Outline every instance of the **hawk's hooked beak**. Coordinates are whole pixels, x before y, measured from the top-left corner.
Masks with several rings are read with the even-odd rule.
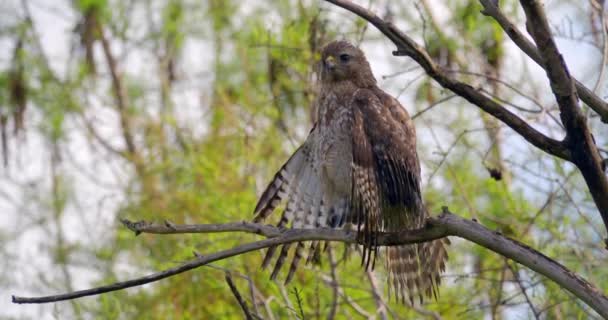
[[[325,68],[330,71],[334,70],[336,66],[335,59],[333,56],[330,56],[326,58],[324,62]]]

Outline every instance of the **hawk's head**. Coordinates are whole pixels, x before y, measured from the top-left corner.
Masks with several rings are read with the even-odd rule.
[[[333,41],[328,44],[322,49],[321,54],[320,73],[321,81],[325,83],[330,83],[344,81],[350,81],[360,87],[364,87],[373,86],[376,82],[371,70],[370,66],[363,52],[347,41]]]

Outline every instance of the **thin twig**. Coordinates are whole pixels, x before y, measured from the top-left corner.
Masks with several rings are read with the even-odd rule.
[[[356,312],[363,317],[367,319],[372,319],[374,316],[369,313],[362,307],[358,304],[348,295],[346,293],[342,287],[338,284],[333,281],[331,277],[325,274],[320,274],[321,278],[326,285],[330,286],[335,289],[336,293],[341,296],[348,305]]]
[[[457,95],[453,94],[442,98],[432,103],[428,106],[422,110],[413,115],[411,118],[413,120],[422,115],[426,112],[438,105],[447,101],[455,97],[457,97]]]
[[[535,319],[539,320],[540,318],[539,312],[537,310],[526,291],[526,289],[520,279],[520,277],[517,269],[509,264],[507,260],[506,264],[508,268],[509,268],[519,287],[527,303],[532,311],[534,315]]]
[[[283,282],[279,282],[277,285],[287,308],[290,312],[292,314],[292,318],[294,319],[298,319],[299,317],[295,308],[289,297],[289,295]]]
[[[122,129],[123,137],[128,151],[131,156],[134,156],[137,152],[133,136],[130,118],[127,113],[128,111],[129,104],[124,86],[122,80],[122,78],[118,70],[118,64],[112,52],[109,41],[105,34],[103,26],[98,25],[97,27],[104,54],[109,68],[112,80],[113,91],[120,117],[120,122]]]
[[[600,21],[602,40],[602,59],[600,63],[600,70],[597,81],[594,86],[593,91],[595,93],[602,87],[608,60],[608,12],[604,11],[605,1],[600,2],[596,0],[589,1],[598,11],[598,15],[600,16]]]
[[[249,293],[251,297],[251,303],[253,307],[254,314],[259,315],[260,313],[258,307],[258,303],[256,297],[256,293],[263,297],[255,285],[250,277],[244,274],[237,272],[233,270],[221,267],[212,264],[208,264],[205,266],[215,269],[223,271],[225,273],[229,273],[232,277],[232,275],[236,275],[244,279],[248,282],[249,289]]]
[[[379,316],[381,320],[388,320],[387,310],[387,306],[383,299],[377,284],[377,279],[373,270],[367,270],[366,273],[368,280],[370,284],[371,293],[376,305],[376,312]]]
[[[470,75],[480,77],[490,81],[492,81],[502,85],[508,88],[534,104],[540,108],[537,110],[533,110],[520,107],[513,105],[515,107],[519,110],[524,112],[535,113],[540,113],[546,110],[544,107],[538,100],[531,96],[523,92],[515,86],[506,81],[496,77],[481,73],[465,70],[446,70],[446,72],[466,75]]]
[[[225,279],[231,291],[232,292],[244,313],[247,320],[253,320],[253,316],[252,316],[246,303],[239,292],[232,280],[232,278],[229,272],[225,272]]]
[[[338,309],[339,287],[338,279],[337,274],[337,265],[335,257],[332,248],[328,246],[328,252],[330,267],[331,280],[332,294],[332,299],[330,311],[327,317],[328,320],[333,320],[337,313]]]

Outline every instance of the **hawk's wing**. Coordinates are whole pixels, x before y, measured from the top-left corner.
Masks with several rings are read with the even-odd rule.
[[[364,246],[363,261],[367,268],[371,260],[371,255],[375,246],[373,234],[382,228],[380,210],[380,191],[378,185],[378,177],[372,144],[366,131],[365,116],[363,110],[355,107],[353,111],[352,132],[352,150],[353,154],[352,173],[352,189],[351,193],[352,197],[351,210],[348,221],[358,226],[358,232],[363,228],[366,246]]]
[[[408,115],[396,99],[376,88],[371,90],[363,89],[358,90],[353,99],[353,123],[352,132],[353,154],[353,192],[351,221],[363,229],[366,246],[363,261],[368,265],[377,249],[374,233],[378,231],[397,231],[418,229],[423,226],[427,213],[422,202],[420,187],[420,167],[417,156],[415,130]],[[392,246],[387,248],[386,260],[390,283],[395,290],[397,297],[405,298],[406,292],[411,302],[416,295],[422,301],[424,295],[436,294],[436,289],[439,283],[439,273],[444,269],[447,256],[444,246],[448,240],[438,240],[417,245]]]
[[[277,227],[287,227],[290,222],[292,228],[312,228],[326,225],[328,216],[323,202],[322,187],[318,171],[315,167],[312,150],[318,139],[317,127],[313,127],[306,141],[295,152],[276,174],[260,198],[254,211],[255,217],[253,222],[260,222],[272,213],[282,202],[287,202]],[[284,263],[292,244],[283,245],[272,274],[270,278],[275,279]],[[286,281],[290,281],[302,256],[304,244],[298,243],[294,257]],[[278,247],[270,247],[263,262],[263,267],[267,267]]]
[[[375,168],[377,182],[379,187],[379,195],[383,206],[403,206],[414,211],[420,211],[422,204],[420,190],[420,167],[417,155],[415,129],[408,115],[398,101],[380,90],[359,90],[353,100],[354,117],[353,134],[353,154],[356,166],[371,167]],[[360,152],[368,155],[358,154]]]
[[[310,227],[325,224],[326,216],[321,215],[322,196],[319,177],[312,154],[312,150],[317,138],[316,125],[311,131],[305,142],[300,146],[276,174],[261,196],[254,210],[255,217],[254,222],[262,221],[275,210],[282,201],[288,201],[279,225],[284,227],[291,221],[294,228]]]

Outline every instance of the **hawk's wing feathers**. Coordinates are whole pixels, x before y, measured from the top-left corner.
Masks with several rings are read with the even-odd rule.
[[[350,222],[358,226],[358,231],[363,232],[365,244],[362,261],[368,269],[371,258],[371,254],[375,252],[375,246],[373,234],[380,229],[382,222],[380,211],[379,194],[376,171],[376,167],[373,155],[372,147],[368,135],[365,130],[365,121],[363,111],[355,108],[353,111],[352,132],[352,151],[353,155],[352,172],[352,198],[350,218]]]
[[[312,228],[326,225],[327,213],[324,207],[321,183],[311,155],[311,148],[316,143],[317,133],[313,127],[304,145],[298,148],[276,174],[261,196],[254,211],[255,216],[254,222],[264,221],[282,202],[286,202],[285,208],[277,225],[281,228],[287,227],[291,224],[291,228]],[[283,266],[292,244],[283,245],[270,278],[275,279]],[[291,280],[303,255],[304,245],[298,242],[286,282]],[[269,248],[262,264],[264,268],[269,265],[276,250],[277,246]]]
[[[258,222],[262,221],[273,212],[276,207],[287,197],[290,186],[294,184],[298,174],[306,164],[307,146],[304,144],[294,152],[294,153],[275,175],[260,197],[254,211],[255,216],[253,221]]]
[[[358,89],[353,99],[353,130],[352,134],[353,146],[353,193],[354,207],[360,209],[353,212],[353,217],[363,228],[368,255],[363,257],[369,262],[369,254],[376,249],[374,233],[378,231],[397,231],[417,229],[423,227],[428,214],[423,204],[420,188],[420,167],[416,152],[415,129],[409,117],[397,100],[377,88],[371,89]],[[397,299],[405,300],[406,292],[411,303],[416,297],[422,302],[424,296],[436,295],[440,272],[444,270],[447,254],[445,248],[448,239],[413,245],[393,246],[386,248],[386,264],[389,282],[395,291]]]

